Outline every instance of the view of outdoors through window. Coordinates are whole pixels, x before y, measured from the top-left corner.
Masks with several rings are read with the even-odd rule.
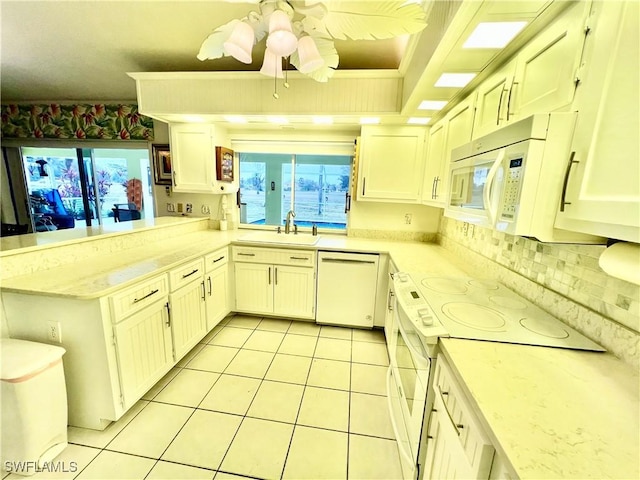
[[[302,227],[309,227],[314,223],[321,228],[346,229],[345,197],[348,191],[351,167],[351,156],[268,154],[240,153],[241,223],[260,225],[283,225],[288,211],[293,210],[296,214],[295,223]]]
[[[82,178],[78,162],[77,150],[73,148],[36,148],[24,147],[22,151],[25,174],[32,212],[36,222],[36,227],[41,226],[41,231],[47,229],[45,225],[39,225],[38,218],[47,217],[59,229],[86,225],[82,186],[84,182],[90,207],[90,218],[95,219],[92,224],[114,222],[114,206],[119,205],[138,214],[128,216],[128,220],[153,216],[153,203],[151,193],[148,151],[144,149],[96,149],[92,150],[84,149],[80,161],[84,162],[86,177]]]

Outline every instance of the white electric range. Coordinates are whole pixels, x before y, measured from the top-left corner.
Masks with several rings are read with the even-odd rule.
[[[401,287],[405,294],[397,293],[400,302],[408,294],[415,313],[413,319],[417,329],[425,339],[436,336],[542,346],[595,351],[606,351],[602,347],[524,298],[497,282],[492,280],[456,277],[434,277],[427,274],[418,274],[412,273],[407,275],[407,283],[413,284]],[[421,298],[428,306],[427,312],[420,306]]]

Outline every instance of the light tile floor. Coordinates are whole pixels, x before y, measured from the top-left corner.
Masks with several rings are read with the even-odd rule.
[[[38,473],[33,478],[126,479],[235,479],[241,478],[298,479],[401,479],[400,463],[387,408],[385,381],[388,359],[382,332],[323,326],[304,322],[235,315],[224,320],[122,418],[101,432],[72,427],[68,429],[70,445],[60,457],[67,467],[76,462],[75,472]],[[16,475],[3,475],[5,479],[24,478]]]

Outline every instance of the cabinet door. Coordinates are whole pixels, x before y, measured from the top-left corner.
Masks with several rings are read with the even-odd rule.
[[[445,147],[441,165],[441,172],[438,180],[436,183],[435,195],[437,199],[443,207],[448,198],[449,186],[449,176],[450,164],[453,150],[471,142],[475,115],[476,93],[472,93],[464,101],[459,104],[448,113],[445,118],[447,125],[447,130]]]
[[[575,153],[573,159],[576,163],[570,164],[567,170],[568,184],[564,198],[565,202],[556,219],[556,227],[640,243],[640,166],[639,77],[640,12],[638,2],[597,2],[599,10],[595,25],[587,40],[585,78],[577,94],[578,116],[572,149]]]
[[[225,265],[214,270],[206,276],[205,285],[207,292],[206,299],[207,331],[212,330],[230,311],[228,297],[229,297],[228,282],[228,266]]]
[[[443,207],[446,200],[446,195],[443,195],[443,190],[438,188],[441,180],[446,162],[445,152],[446,142],[446,121],[442,120],[434,125],[430,130],[425,163],[425,167],[424,180],[422,190],[422,204]]]
[[[200,278],[170,294],[171,316],[171,325],[175,356],[176,360],[182,358],[199,340],[203,338],[206,333],[205,298],[205,285],[204,280]]]
[[[517,64],[515,80],[507,98],[507,121],[518,120],[535,113],[546,113],[558,110],[571,104],[576,86],[576,75],[580,62],[585,35],[584,28],[590,2],[577,2],[522,49],[516,59]]]
[[[116,341],[116,352],[125,409],[129,408],[151,388],[173,365],[172,341],[165,298],[149,306],[114,326],[114,333]]]
[[[254,313],[273,313],[273,266],[263,264],[241,263],[236,263],[234,268],[235,274],[236,300],[236,310],[241,312]]]
[[[515,63],[511,62],[485,80],[479,87],[477,93],[477,110],[475,116],[473,131],[473,140],[481,137],[499,128],[506,120],[506,105],[508,100],[509,90],[513,81],[515,69]]]
[[[202,124],[171,124],[170,128],[173,184],[173,190],[177,192],[202,192],[209,193],[214,191],[214,149],[211,126]]]
[[[274,309],[274,313],[279,315],[306,318],[315,318],[315,285],[314,270],[310,268],[277,265],[274,268],[274,298],[273,303]]]
[[[417,203],[419,199],[422,175],[422,166],[424,149],[425,129],[418,127],[398,127],[394,128],[386,127],[362,127],[359,190],[359,200],[381,200],[393,202]]]

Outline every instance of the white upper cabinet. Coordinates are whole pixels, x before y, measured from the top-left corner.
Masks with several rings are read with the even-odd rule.
[[[397,127],[363,126],[361,137],[358,184],[358,200],[369,201],[379,201],[405,203],[418,203],[420,199],[420,191],[422,184],[422,176],[425,136],[426,129],[422,127]]]
[[[556,111],[571,104],[581,74],[579,69],[585,37],[585,26],[590,10],[590,2],[577,2],[522,49],[517,56],[515,77],[506,100],[506,121],[519,120],[535,113]]]
[[[214,189],[215,169],[215,145],[213,141],[213,126],[204,124],[170,124],[173,186],[173,190],[177,192],[189,192],[212,193]]]
[[[478,88],[477,110],[473,132],[473,139],[481,137],[509,123],[523,119],[533,114],[569,110],[573,101],[577,83],[581,75],[580,63],[585,37],[585,27],[589,14],[590,2],[577,2],[566,10],[537,36],[522,48],[513,59],[484,81]]]
[[[206,193],[232,193],[238,190],[237,167],[233,182],[225,182],[217,180],[216,171],[216,147],[226,143],[226,139],[220,127],[215,125],[196,123],[174,123],[169,125],[173,186],[173,190],[177,192]]]
[[[497,129],[506,123],[506,106],[513,81],[515,73],[515,61],[512,61],[503,67],[485,80],[477,89],[477,110],[474,123],[473,132],[473,138],[479,138]]]
[[[572,147],[573,157],[567,160],[566,189],[563,193],[563,203],[556,219],[556,227],[640,243],[640,169],[639,74],[640,14],[638,1],[623,2],[598,2],[594,4],[594,21],[586,43],[584,62],[585,75],[576,95],[576,105],[579,113]]]
[[[473,93],[455,107],[439,122],[433,126],[429,133],[429,140],[427,148],[424,179],[422,193],[422,203],[429,206],[444,207],[447,199],[449,170],[452,150],[471,141],[474,121],[476,93]]]

